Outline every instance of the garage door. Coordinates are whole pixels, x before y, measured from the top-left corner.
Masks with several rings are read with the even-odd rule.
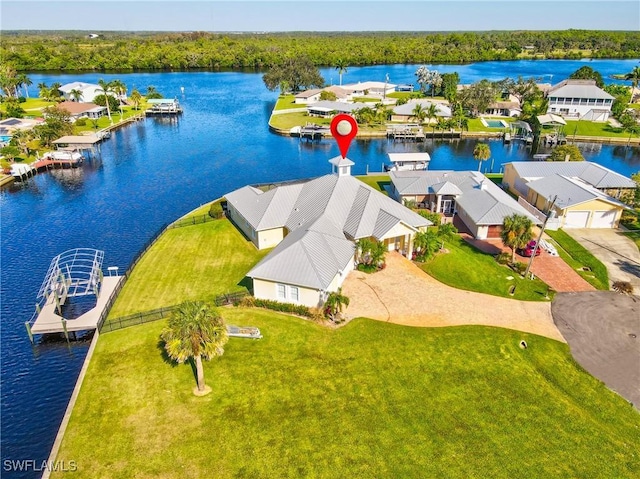
[[[503,229],[503,225],[493,225],[488,227],[488,233],[487,237],[490,238],[499,238]]]
[[[592,219],[591,226],[593,228],[613,228],[615,220],[616,214],[616,210],[610,210],[608,211],[595,211]]]
[[[564,228],[586,228],[589,215],[590,211],[570,211],[566,213]]]

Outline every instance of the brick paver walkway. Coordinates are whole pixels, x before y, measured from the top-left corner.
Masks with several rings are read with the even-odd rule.
[[[550,256],[548,252],[541,250],[541,255],[535,258],[531,270],[534,275],[538,277],[557,292],[572,292],[595,291],[595,288],[585,280],[565,262],[559,257]],[[503,245],[501,240],[497,239],[478,240],[467,235],[463,235],[464,240],[473,245],[480,250],[493,255],[503,252],[511,254],[511,250],[507,247]],[[523,262],[528,264],[529,258],[516,255],[517,261]]]

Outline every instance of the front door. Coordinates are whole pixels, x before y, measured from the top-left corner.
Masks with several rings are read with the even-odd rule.
[[[446,199],[442,201],[442,212],[445,214],[451,214],[453,213],[454,205],[454,200]]]

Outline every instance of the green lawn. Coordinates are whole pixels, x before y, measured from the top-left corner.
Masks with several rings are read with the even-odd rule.
[[[43,100],[39,98],[28,98],[24,103],[20,103],[20,107],[25,111],[25,116],[41,116],[40,114],[41,110],[48,106],[55,104],[56,103]],[[6,103],[0,103],[0,112],[6,113]]]
[[[205,363],[205,376],[214,392],[200,399],[191,393],[195,380],[190,366],[166,363],[158,346],[161,321],[101,335],[65,435],[57,461],[75,461],[79,469],[71,475],[78,478],[374,478],[550,478],[554,477],[625,478],[637,477],[640,466],[640,417],[637,411],[574,363],[566,344],[533,335],[491,327],[412,328],[358,318],[338,331],[265,310],[225,308],[221,311],[230,324],[259,326],[265,338],[258,340],[231,338],[222,357]],[[528,350],[518,348],[519,340],[527,340]]]
[[[483,125],[480,118],[472,118],[468,120],[467,131],[472,132],[489,132],[498,133],[510,130],[507,128],[491,128]],[[502,117],[496,118],[488,118],[489,119],[496,119],[504,121],[507,123],[512,123],[515,119],[511,118],[506,118]]]
[[[640,230],[635,230],[629,232],[623,233],[626,234],[624,235],[628,237],[633,241],[634,241],[640,251]]]
[[[390,185],[391,183],[390,179],[388,175],[368,175],[366,176],[359,176],[356,178],[365,183],[375,189],[387,195],[387,193],[384,189],[384,187]]]
[[[560,230],[555,231],[545,230],[546,233],[552,238],[552,242],[557,246],[557,250],[561,258],[588,282],[598,290],[610,290],[609,286],[608,273],[606,267],[585,248],[564,231]],[[588,267],[592,271],[582,271],[583,267]]]
[[[417,263],[422,269],[436,279],[455,288],[522,300],[535,301],[544,301],[547,290],[547,285],[538,279],[533,280],[523,279],[511,269],[496,262],[493,256],[482,252],[467,243],[461,237],[457,236],[452,240],[445,241],[444,247],[449,253],[441,253],[424,263]],[[516,286],[514,296],[508,294],[512,285]],[[509,280],[508,276],[514,278]]]
[[[270,121],[270,125],[275,128],[288,130],[295,126],[303,126],[308,123],[314,123],[320,125],[330,125],[331,119],[329,118],[311,117],[307,114],[306,109],[304,111],[298,112],[280,114],[271,116]]]
[[[303,110],[306,110],[307,105],[303,104],[295,104],[295,96],[291,94],[287,95],[280,95],[277,100],[274,110],[282,110],[286,109],[299,108]]]
[[[85,125],[82,126],[74,125],[74,129],[76,133],[84,131],[93,131],[105,128],[111,125],[108,116],[106,115],[98,119],[97,124],[97,128],[94,127],[91,120],[87,120]],[[131,107],[126,107],[122,109],[123,115],[120,115],[120,110],[112,111],[111,114],[114,125],[124,119],[130,118],[130,117],[142,114],[145,110],[141,107],[139,110],[135,110]]]
[[[164,233],[155,245],[143,257],[134,270],[110,312],[109,319],[166,306],[176,305],[187,299],[211,299],[223,293],[245,290],[245,286],[240,284],[248,271],[265,255],[267,251],[258,251],[250,241],[246,240],[230,221],[223,219],[197,225],[171,229]]]
[[[629,133],[624,132],[623,128],[615,128],[607,123],[586,121],[570,120],[566,120],[567,124],[564,129],[564,132],[568,139],[571,139],[574,133],[578,136],[618,137],[625,138],[629,138]]]

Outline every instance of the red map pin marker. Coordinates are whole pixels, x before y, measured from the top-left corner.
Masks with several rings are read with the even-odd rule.
[[[352,116],[345,114],[338,114],[333,119],[330,126],[330,130],[338,145],[342,157],[345,158],[351,142],[352,140],[357,134],[358,129],[356,120]]]

